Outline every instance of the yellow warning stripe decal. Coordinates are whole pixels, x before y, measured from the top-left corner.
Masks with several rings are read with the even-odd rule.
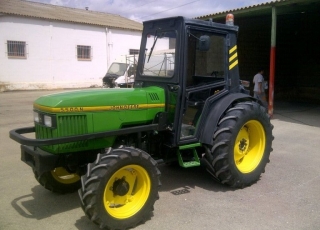
[[[236,61],[232,63],[229,67],[229,71],[230,70],[235,67],[238,63],[238,60],[236,60]]]
[[[33,105],[34,108],[45,112],[56,113],[77,112],[84,112],[105,111],[113,111],[128,110],[147,109],[160,108],[164,108],[166,104],[162,103],[160,104],[134,104],[124,105],[104,106],[83,107],[61,107],[55,108],[51,107],[43,106],[36,104]]]
[[[237,57],[237,53],[236,53],[229,58],[229,62],[230,62]]]
[[[237,45],[234,46],[234,47],[229,50],[229,54],[233,53],[237,48]]]
[[[232,55],[232,56],[229,57],[229,70],[233,69],[238,63],[237,54],[237,45],[236,45],[229,50],[229,55],[233,54]]]

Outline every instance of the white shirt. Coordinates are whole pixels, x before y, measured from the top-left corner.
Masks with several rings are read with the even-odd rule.
[[[254,86],[254,90],[252,91],[259,92],[259,83],[261,83],[262,87],[262,92],[264,89],[264,80],[263,76],[259,73],[258,73],[254,76],[253,80]]]

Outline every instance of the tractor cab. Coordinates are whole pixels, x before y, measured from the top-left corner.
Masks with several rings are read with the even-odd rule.
[[[205,116],[202,116],[207,99],[214,99],[228,92],[239,92],[239,79],[236,43],[236,38],[238,27],[231,25],[218,24],[211,21],[204,21],[179,17],[175,17],[159,20],[144,22],[144,27],[136,77],[135,82],[135,87],[159,86],[165,90],[166,102],[166,111],[168,114],[170,130],[172,130],[170,143],[174,146],[190,143],[198,142],[201,131],[200,125]]]

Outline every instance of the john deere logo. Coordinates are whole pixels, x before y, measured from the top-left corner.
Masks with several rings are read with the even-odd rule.
[[[134,109],[138,109],[139,107],[139,105],[119,105],[115,106],[111,106],[111,110],[125,110]]]

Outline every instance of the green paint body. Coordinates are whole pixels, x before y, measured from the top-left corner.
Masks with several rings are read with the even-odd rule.
[[[112,89],[95,89],[74,91],[48,95],[41,97],[35,101],[35,111],[46,114],[55,116],[56,124],[56,128],[50,128],[35,122],[36,132],[36,139],[42,139],[93,133],[120,129],[124,127],[131,127],[136,125],[151,124],[157,113],[165,111],[165,101],[164,90],[160,87],[153,87],[121,89],[120,88]],[[41,147],[44,150],[54,154],[59,154],[104,148],[112,146],[116,137],[111,137],[103,138]]]

